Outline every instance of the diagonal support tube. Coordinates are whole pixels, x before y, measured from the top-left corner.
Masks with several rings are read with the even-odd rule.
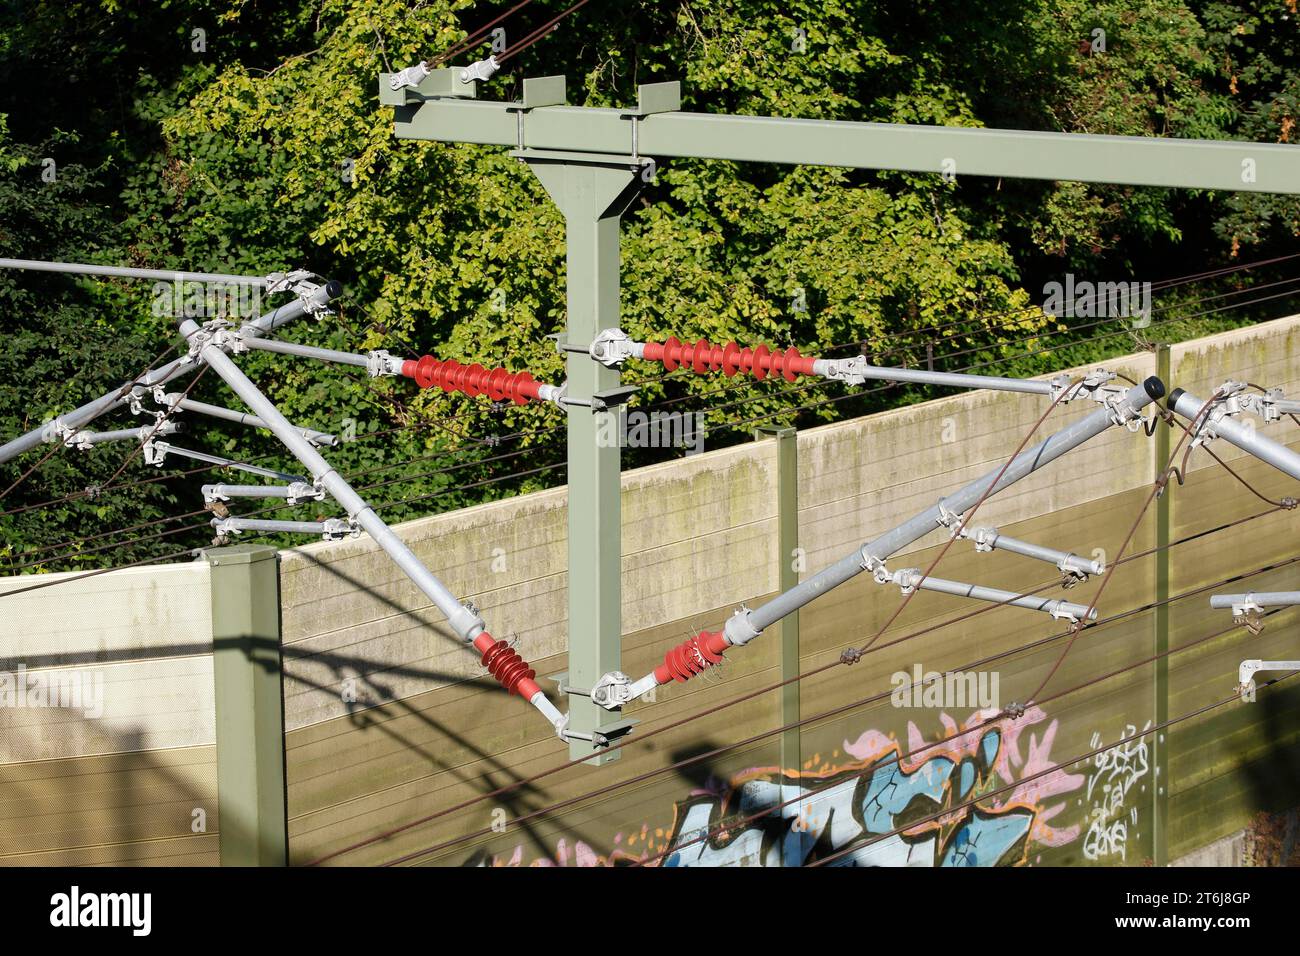
[[[562,737],[567,720],[549,701],[534,680],[535,674],[515,652],[486,632],[482,618],[474,611],[459,602],[455,596],[418,558],[370,506],[238,367],[218,344],[206,344],[199,355],[266,425],[288,450],[309,470],[317,486],[323,487],[357,525],[367,532],[398,566],[447,618],[448,623],[460,638],[480,651],[483,662],[503,686],[526,699],[543,714]],[[202,330],[192,319],[181,323],[181,332],[188,341]]]
[[[1118,424],[1135,421],[1145,407],[1165,396],[1164,384],[1158,378],[1152,377],[1016,456],[1003,470],[1000,466],[966,486],[756,609],[741,608],[728,620],[722,632],[705,632],[668,651],[663,665],[629,686],[625,702],[671,679],[683,681],[721,660],[721,655],[728,647],[746,644],[776,622],[866,570],[876,570],[889,557],[932,532],[975,505],[983,496],[995,494]]]
[[[151,441],[146,444],[145,460],[151,464],[160,465],[168,453],[225,467],[229,467],[246,472],[289,482],[308,482],[303,476],[290,474],[241,462],[225,457],[213,455],[205,452],[177,447],[167,442]]]
[[[180,430],[179,423],[168,420],[164,420],[156,424],[130,428],[96,432],[79,431],[70,436],[65,442],[69,447],[88,448],[94,445],[111,441],[128,440],[144,442],[155,436],[172,434]]]
[[[1115,410],[1103,406],[1018,455],[998,478],[1000,467],[944,498],[942,505],[934,505],[759,608],[733,616],[725,628],[730,644],[743,644],[788,614],[862,572],[870,561],[881,562],[941,526],[946,513],[960,514],[976,504],[986,492],[991,495],[1001,491],[1105,431],[1115,423]],[[1164,387],[1158,378],[1150,377],[1143,384],[1129,389],[1118,403],[1135,418],[1143,408],[1164,396]]]

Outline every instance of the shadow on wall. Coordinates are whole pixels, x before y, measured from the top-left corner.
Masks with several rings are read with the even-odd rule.
[[[330,651],[298,650],[291,644],[284,647],[286,679],[337,699],[344,681],[352,680],[354,692],[344,699],[350,724],[360,732],[383,734],[432,770],[448,772],[458,781],[483,794],[523,781],[523,777],[498,758],[403,698],[399,698],[385,677],[408,677],[439,685],[470,683],[478,690],[507,696],[507,691],[483,670],[480,676],[471,678],[403,664],[369,661],[360,656]],[[296,552],[312,564],[355,589],[366,590],[386,608],[462,649],[465,645],[441,623],[433,624],[418,611],[407,610],[391,599],[371,591],[366,584],[310,553]],[[531,784],[524,784],[493,799],[514,820],[550,802],[545,792]],[[415,741],[395,728],[399,717],[411,717],[454,746],[453,752],[469,753],[470,761],[459,755],[453,763],[440,757],[434,749]],[[304,846],[301,839],[290,841],[290,863],[304,863],[329,851],[329,847]],[[524,834],[530,845],[540,854],[549,852],[544,840],[531,821],[510,824]],[[294,664],[309,662],[326,666],[334,679],[333,683],[311,678]],[[486,766],[470,773],[462,765]],[[441,809],[430,802],[427,814]],[[479,657],[471,648],[464,653]]]
[[[0,765],[0,790],[5,796],[0,815],[0,866],[157,865],[216,865],[218,861],[215,755],[213,746],[157,750],[146,749],[147,733],[143,726],[109,729],[101,725],[92,728],[101,754]],[[95,720],[68,708],[50,708],[51,726],[66,728],[70,721]],[[36,737],[44,734],[44,727],[19,731]],[[14,728],[3,731],[6,738],[14,741]]]
[[[1249,790],[1255,812],[1272,813],[1291,809],[1300,804],[1300,686],[1283,684],[1272,688],[1262,686],[1254,703],[1241,706],[1263,709],[1263,728],[1259,733],[1259,738],[1267,742],[1262,753],[1241,766],[1240,770],[1248,782]],[[1232,720],[1230,712],[1220,719],[1226,722]]]

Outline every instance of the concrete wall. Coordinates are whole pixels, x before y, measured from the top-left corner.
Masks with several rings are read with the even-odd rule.
[[[930,593],[917,596],[864,661],[801,682],[802,730],[793,755],[773,736],[639,780],[638,776],[780,725],[779,698],[771,692],[643,742],[644,734],[780,679],[779,627],[690,684],[669,686],[627,711],[641,722],[619,760],[603,767],[578,766],[342,856],[340,863],[373,864],[439,845],[552,802],[603,790],[560,811],[437,849],[419,862],[607,863],[669,848],[685,832],[784,794],[827,788],[800,808],[821,848],[850,846],[925,806],[953,806],[1007,784],[1015,790],[858,852],[862,863],[1139,863],[1150,855],[1156,792],[1168,787],[1171,858],[1240,829],[1252,812],[1296,805],[1300,693],[1284,687],[1067,768],[1040,781],[1019,782],[1039,769],[1122,737],[1154,719],[1155,668],[1147,663],[1090,688],[1078,684],[1150,658],[1154,643],[1153,599],[1155,560],[1131,560],[1104,591],[1100,614],[1120,618],[1082,633],[1064,658],[1061,626],[1038,614],[1004,608],[941,627],[970,604]],[[286,551],[281,562],[291,860],[300,864],[564,762],[567,752],[526,704],[504,695],[384,554],[365,538]],[[0,762],[2,812],[0,862],[105,861],[161,855],[211,861],[215,852],[209,631],[201,566],[119,572],[13,597],[1,630],[18,636],[16,660],[73,652],[67,664],[123,669],[125,694],[105,723],[0,713],[18,732]],[[775,447],[770,439],[629,472],[623,476],[624,671],[640,676],[691,631],[718,627],[738,604],[760,602],[777,588]],[[805,573],[816,570],[1005,460],[1044,409],[1040,397],[969,393],[799,433],[799,521]],[[1174,716],[1230,694],[1241,658],[1294,655],[1298,617],[1281,613],[1257,639],[1209,612],[1204,586],[1235,572],[1254,572],[1231,590],[1300,587],[1295,558],[1296,511],[1265,516],[1216,534],[1201,533],[1268,508],[1198,450],[1173,501],[1173,590],[1168,712]],[[564,487],[410,522],[398,531],[454,592],[477,603],[494,634],[511,639],[542,676],[567,670]],[[977,520],[1016,536],[1113,558],[1145,502],[1157,467],[1151,438],[1115,429],[985,505]],[[1300,391],[1299,317],[1175,347],[1171,382],[1205,395],[1227,375]],[[823,597],[801,615],[800,670],[823,666],[876,633],[900,601],[897,591],[860,578]],[[891,676],[921,670],[976,669],[999,680],[1000,703],[1024,699],[1053,674],[1025,718],[962,735],[977,719],[977,705],[892,707]],[[673,863],[801,863],[813,845],[780,823],[681,851]],[[1023,591],[1052,582],[1051,567],[1003,553],[981,555],[959,542],[938,574]],[[1225,460],[1268,495],[1293,493],[1293,481],[1216,444]],[[1138,380],[1154,372],[1154,356],[1142,353],[1105,364]],[[938,532],[890,566],[926,565],[942,540]],[[1142,553],[1157,540],[1149,508],[1126,553]],[[880,761],[934,743],[892,780]],[[188,836],[190,807],[211,806],[207,836]],[[100,774],[106,795],[83,805],[79,781]],[[1042,436],[1093,408],[1057,409]],[[1293,443],[1300,430],[1281,422],[1264,432]],[[116,820],[144,820],[127,836],[109,832]],[[885,805],[875,787],[920,801]],[[1087,604],[1095,580],[1063,595]],[[1163,778],[1157,744],[1169,750]]]
[[[211,613],[206,562],[181,565],[133,568],[3,597],[12,590],[80,576],[65,574],[0,579],[0,644],[4,649],[0,664],[0,865],[217,864],[217,817]],[[195,833],[196,819],[206,828]]]

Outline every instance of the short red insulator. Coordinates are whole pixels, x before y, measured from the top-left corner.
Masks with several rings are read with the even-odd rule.
[[[670,337],[663,343],[647,342],[641,357],[650,361],[660,361],[668,371],[675,371],[679,367],[688,367],[698,374],[721,370],[729,378],[739,373],[751,374],[760,382],[770,375],[779,375],[792,383],[800,374],[813,374],[815,359],[801,354],[797,348],[770,350],[764,343],[755,348],[741,348],[734,342],[729,342],[724,346],[716,346],[701,338],[692,345],[684,345],[675,337]]]
[[[721,632],[703,632],[686,640],[666,653],[663,664],[654,670],[655,680],[661,684],[674,680],[684,682],[704,670],[721,662],[723,653],[729,645]]]
[[[536,673],[522,658],[519,654],[503,642],[497,641],[485,632],[475,638],[474,645],[481,653],[481,661],[487,667],[490,674],[508,691],[530,699],[539,689],[534,680]]]
[[[479,364],[463,365],[455,360],[440,361],[426,354],[417,360],[405,360],[400,371],[403,375],[414,379],[421,388],[440,387],[447,392],[459,391],[471,397],[486,394],[492,401],[511,400],[520,405],[540,398],[540,385],[529,372],[512,373],[501,367],[486,369]]]

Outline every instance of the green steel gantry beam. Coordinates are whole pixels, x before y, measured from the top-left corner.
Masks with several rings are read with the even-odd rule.
[[[687,158],[893,170],[959,176],[985,176],[1289,194],[1300,194],[1300,147],[1288,145],[890,124],[681,112],[678,82],[641,84],[635,110],[567,106],[564,76],[525,79],[520,102],[478,101],[476,83],[460,84],[456,68],[433,71],[417,88],[390,89],[389,73],[379,77],[380,103],[394,108],[396,135],[400,138],[508,147],[537,173],[565,217],[568,242],[568,327],[563,343],[569,349],[570,396],[588,399],[602,391],[616,406],[618,377],[581,354],[597,332],[617,324],[619,290],[618,233],[621,215],[646,177],[647,158]],[[589,408],[569,409],[569,683],[581,691],[584,681],[618,669],[621,638],[619,449],[600,449],[595,441],[599,399]],[[626,724],[570,690],[571,731],[620,731]],[[598,755],[601,749],[582,741],[571,741],[572,756]]]

